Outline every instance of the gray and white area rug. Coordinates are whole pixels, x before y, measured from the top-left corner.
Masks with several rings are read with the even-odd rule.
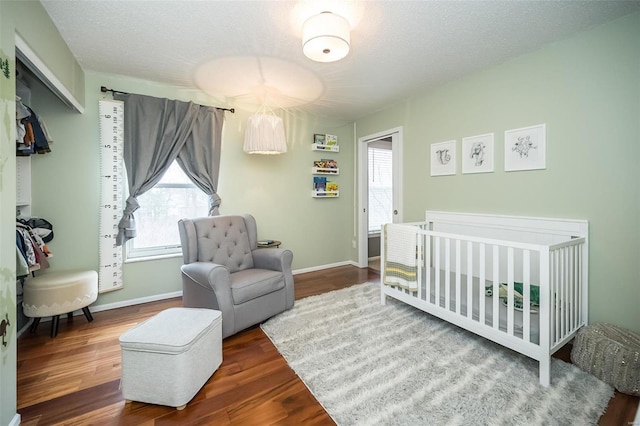
[[[294,370],[338,425],[583,425],[596,424],[614,391],[610,386],[570,364],[554,359],[551,368],[552,384],[548,389],[539,385],[537,362],[390,298],[385,306],[381,305],[378,284],[365,283],[329,293],[296,301],[294,308],[265,322],[261,327]]]

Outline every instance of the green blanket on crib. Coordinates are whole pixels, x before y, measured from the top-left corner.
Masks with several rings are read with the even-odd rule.
[[[523,303],[524,284],[520,282],[514,282],[514,307],[519,310],[523,309]],[[530,287],[530,305],[533,309],[539,307],[540,294],[540,290],[539,286],[531,284]],[[499,297],[506,306],[508,294],[508,284],[502,282],[499,287]],[[493,295],[493,285],[485,286],[485,295],[489,297]]]

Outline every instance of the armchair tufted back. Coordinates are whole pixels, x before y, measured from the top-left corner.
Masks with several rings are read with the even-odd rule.
[[[180,233],[184,263],[201,262],[210,262],[226,266],[230,273],[254,267],[251,250],[256,248],[257,230],[255,219],[250,215],[227,215],[225,216],[215,216],[192,219],[183,219],[178,222]]]

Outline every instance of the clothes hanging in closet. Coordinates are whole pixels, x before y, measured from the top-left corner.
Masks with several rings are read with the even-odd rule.
[[[27,275],[30,270],[46,269],[50,266],[47,258],[51,256],[51,252],[43,241],[42,237],[29,226],[17,220],[16,225],[16,237],[17,257],[16,268],[18,279],[22,276]],[[27,272],[28,273],[24,275],[24,270],[25,263]]]
[[[51,152],[50,146],[51,140],[44,124],[32,109],[21,101],[21,97],[16,96],[16,126],[17,130],[16,149],[16,155],[21,156],[27,156],[35,153],[42,154]]]

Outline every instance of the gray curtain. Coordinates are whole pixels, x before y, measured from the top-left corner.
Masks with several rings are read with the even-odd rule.
[[[198,112],[195,125],[183,148],[178,154],[177,161],[181,168],[194,184],[209,196],[209,216],[219,215],[218,207],[222,201],[216,192],[218,181],[220,164],[221,136],[224,118],[224,111],[214,108],[201,108]],[[211,143],[201,143],[210,139]]]
[[[136,227],[133,213],[139,208],[137,197],[155,186],[172,163],[188,143],[191,147],[188,151],[198,151],[198,146],[213,146],[213,127],[206,124],[207,122],[213,124],[213,120],[208,120],[204,117],[211,114],[212,108],[185,102],[132,94],[114,94],[114,99],[124,100],[124,144],[123,155],[129,186],[129,192],[122,218],[119,223],[119,230],[116,240],[117,246],[136,236]],[[218,171],[212,173],[217,179]],[[215,194],[215,186],[213,185],[212,193]]]

